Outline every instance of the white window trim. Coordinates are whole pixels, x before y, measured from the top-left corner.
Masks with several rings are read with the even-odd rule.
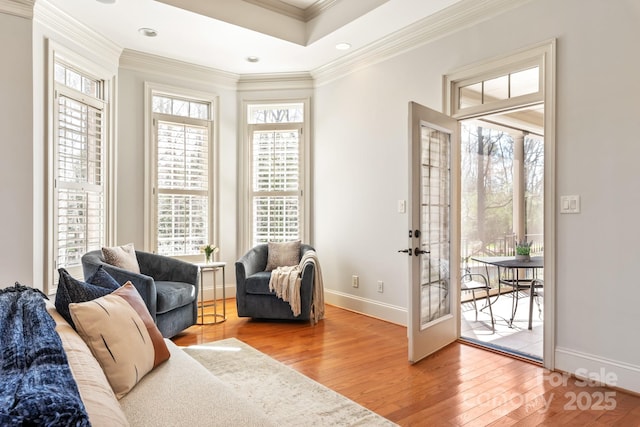
[[[219,242],[215,240],[219,238],[219,150],[218,137],[219,133],[218,116],[219,118],[218,96],[210,93],[150,82],[144,82],[144,148],[145,152],[144,159],[144,250],[156,253],[156,232],[157,228],[155,188],[156,161],[154,137],[152,105],[152,98],[155,93],[160,93],[182,98],[186,98],[209,103],[212,112],[210,119],[213,123],[210,133],[212,141],[212,145],[209,151],[209,173],[210,191],[212,195],[209,200],[209,207],[211,214],[211,221],[209,229],[209,242],[219,246]],[[186,261],[197,262],[201,261],[202,255],[188,255],[175,257]],[[187,118],[180,118],[179,120],[190,120]]]
[[[252,245],[253,226],[252,222],[252,160],[250,156],[252,152],[252,127],[248,119],[248,107],[255,104],[270,105],[301,103],[304,107],[302,130],[300,141],[300,155],[302,171],[300,178],[301,201],[301,234],[300,239],[304,242],[311,242],[311,178],[311,172],[310,105],[310,98],[290,98],[288,99],[244,99],[241,103],[241,129],[242,141],[240,145],[238,162],[239,178],[239,194],[238,198],[239,208],[239,217],[242,225],[238,227],[239,254],[245,253]]]
[[[530,49],[502,58],[481,63],[446,75],[444,87],[445,112],[454,118],[466,118],[484,114],[488,111],[497,112],[508,110],[517,106],[533,105],[544,102],[545,84],[545,47]],[[459,88],[477,83],[535,66],[539,67],[539,88],[537,92],[465,108],[459,109]]]
[[[104,160],[105,203],[105,245],[112,245],[115,239],[116,209],[116,195],[115,184],[116,162],[114,140],[116,110],[115,106],[116,86],[114,74],[82,56],[52,41],[47,39],[47,70],[46,115],[47,119],[45,135],[46,193],[45,207],[47,213],[45,217],[45,232],[46,240],[44,252],[44,293],[51,295],[57,291],[57,262],[54,256],[55,206],[54,194],[55,176],[55,135],[54,104],[56,100],[55,93],[54,66],[56,57],[63,58],[65,62],[70,64],[96,78],[104,81],[104,101],[107,107],[102,111],[107,125],[103,128]]]

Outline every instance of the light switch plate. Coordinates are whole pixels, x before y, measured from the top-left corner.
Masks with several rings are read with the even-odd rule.
[[[563,214],[575,214],[580,213],[581,206],[580,205],[580,195],[568,195],[566,196],[561,196],[560,201],[560,208],[561,206],[560,213]]]
[[[406,200],[398,200],[397,207],[397,211],[402,214],[406,213]]]

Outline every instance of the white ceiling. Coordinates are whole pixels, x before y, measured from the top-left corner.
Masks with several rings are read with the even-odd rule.
[[[462,0],[233,0],[117,0],[112,4],[96,0],[43,0],[107,38],[121,48],[144,52],[239,74],[308,72],[349,55],[357,55],[357,51],[399,30],[450,6]],[[137,32],[140,27],[154,28],[159,36],[152,38],[144,37]],[[339,51],[334,47],[341,42],[351,43],[352,47],[349,51]],[[259,62],[251,63],[245,59],[250,56],[259,57]]]

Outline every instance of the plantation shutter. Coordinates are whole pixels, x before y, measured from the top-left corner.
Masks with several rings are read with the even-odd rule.
[[[294,240],[300,238],[300,201],[301,197],[300,172],[300,129],[283,128],[270,130],[253,130],[252,135],[253,200],[253,236],[254,244],[269,242]]]
[[[57,111],[57,141],[55,187],[57,208],[56,223],[57,243],[56,266],[79,271],[81,263],[80,258],[86,251],[102,248],[105,231],[105,201],[103,137],[103,105],[98,102],[84,99],[80,101],[63,94],[58,94]]]
[[[180,123],[175,120],[167,121],[157,120],[156,125],[157,157],[157,199],[158,253],[164,255],[176,255],[195,254],[200,251],[200,247],[208,243],[209,227],[208,221],[209,213],[209,137],[210,130],[208,126]]]

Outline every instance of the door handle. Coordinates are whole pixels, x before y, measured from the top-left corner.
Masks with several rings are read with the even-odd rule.
[[[420,249],[416,247],[414,250],[415,257],[416,256],[418,256],[422,254],[429,254],[430,252],[431,251],[420,250]]]
[[[408,253],[409,256],[412,256],[412,250],[409,248],[410,249],[398,250],[399,253]]]

